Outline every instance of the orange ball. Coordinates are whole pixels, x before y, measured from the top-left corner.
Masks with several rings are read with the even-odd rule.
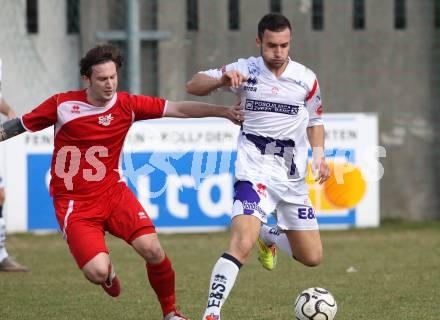
[[[329,202],[338,208],[351,208],[357,205],[363,197],[365,193],[367,184],[366,183],[362,176],[361,170],[357,167],[349,163],[336,163],[332,165],[330,163],[331,174],[328,180],[324,183],[323,190],[325,196]]]

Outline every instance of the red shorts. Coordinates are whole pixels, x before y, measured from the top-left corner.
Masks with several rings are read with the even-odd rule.
[[[104,239],[105,231],[130,243],[139,236],[146,234],[154,233],[155,229],[151,220],[135,196],[125,183],[121,182],[115,185],[104,192],[99,198],[91,200],[80,200],[54,199],[54,205],[57,219],[70,250],[78,265],[81,270],[83,266],[100,252],[109,252]]]

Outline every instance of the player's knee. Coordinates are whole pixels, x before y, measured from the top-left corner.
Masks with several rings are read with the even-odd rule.
[[[147,263],[158,263],[162,261],[163,259],[165,254],[161,246],[160,246],[159,242],[155,243],[151,243],[149,246],[143,247],[140,253]]]
[[[314,251],[316,252],[311,252],[297,260],[298,260],[303,264],[306,266],[313,267],[315,267],[321,264],[323,258],[322,251]]]
[[[108,276],[108,266],[96,266],[92,268],[88,269],[84,269],[83,272],[86,278],[91,282],[97,284],[101,284],[103,283],[107,280]]]

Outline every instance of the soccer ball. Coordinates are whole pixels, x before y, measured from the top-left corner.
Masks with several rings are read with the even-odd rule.
[[[327,289],[320,288],[314,287],[316,288],[309,288],[301,292],[296,299],[295,304],[295,315],[297,320],[334,320],[337,310],[337,305],[335,300],[331,293]]]

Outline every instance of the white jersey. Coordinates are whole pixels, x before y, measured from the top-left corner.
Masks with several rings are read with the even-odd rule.
[[[254,178],[277,182],[291,182],[299,187],[298,193],[308,193],[304,182],[307,172],[308,150],[307,127],[324,124],[321,117],[322,109],[321,97],[318,83],[314,72],[304,66],[290,59],[286,68],[282,75],[278,78],[267,68],[262,58],[251,57],[247,59],[242,59],[218,69],[213,69],[201,72],[218,79],[227,71],[236,70],[249,78],[238,88],[225,87],[224,90],[233,92],[238,96],[245,114],[241,132],[238,142],[238,150],[236,168],[236,179],[241,180],[248,180]]]
[[[2,61],[0,57],[0,102],[2,98]]]

